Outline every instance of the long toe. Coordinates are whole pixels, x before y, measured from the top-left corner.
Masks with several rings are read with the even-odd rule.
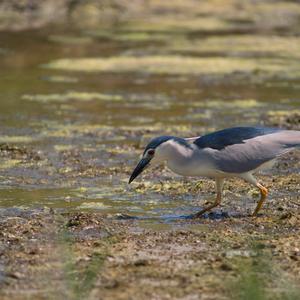
[[[207,210],[202,210],[204,211],[201,211],[191,215],[190,216],[191,219],[195,219],[203,217],[206,211]]]

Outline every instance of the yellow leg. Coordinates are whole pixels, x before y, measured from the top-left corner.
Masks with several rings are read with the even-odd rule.
[[[252,215],[255,216],[257,215],[263,204],[268,194],[268,190],[263,186],[261,184],[257,183],[257,187],[260,189],[261,197]]]
[[[216,198],[215,202],[202,210],[197,213],[193,215],[193,218],[197,218],[201,216],[206,212],[210,210],[219,205],[220,205],[221,201],[221,194],[218,193]]]
[[[222,191],[224,180],[225,179],[217,179],[216,182],[216,190],[217,194],[215,202],[197,213],[192,216],[193,218],[197,218],[201,216],[206,212],[210,210],[219,205],[220,205],[222,197]]]

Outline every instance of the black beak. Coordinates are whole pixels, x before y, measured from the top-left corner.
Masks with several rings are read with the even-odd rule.
[[[142,172],[149,163],[151,159],[152,158],[142,158],[134,170],[129,180],[129,184]]]

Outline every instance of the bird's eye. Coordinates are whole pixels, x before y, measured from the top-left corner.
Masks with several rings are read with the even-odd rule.
[[[150,149],[148,152],[148,155],[153,156],[155,152],[155,150],[154,149]]]

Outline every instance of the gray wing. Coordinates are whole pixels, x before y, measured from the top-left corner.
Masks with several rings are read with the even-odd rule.
[[[235,144],[231,144],[221,149],[208,148],[202,150],[208,153],[211,160],[218,170],[229,173],[243,173],[248,172],[257,168],[261,165],[276,158],[292,149],[300,146],[300,131],[295,131],[283,130],[245,140],[241,143]]]

